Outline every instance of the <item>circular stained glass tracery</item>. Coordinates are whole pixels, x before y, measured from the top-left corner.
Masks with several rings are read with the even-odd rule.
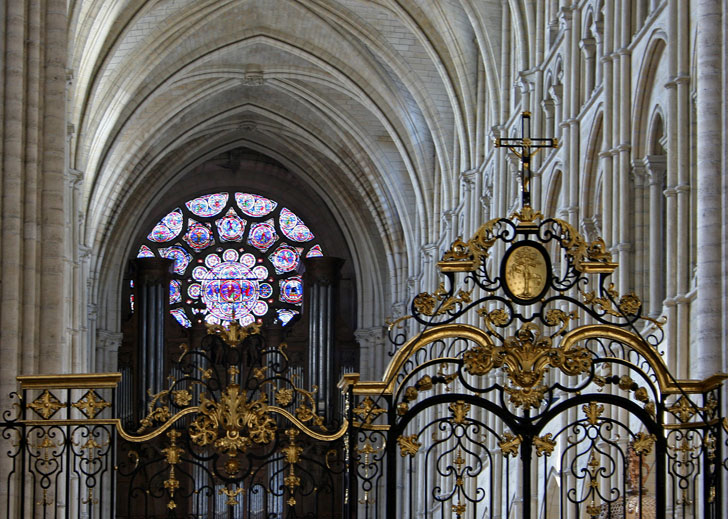
[[[193,320],[203,320],[209,323],[228,324],[234,320],[245,326],[271,315],[284,326],[300,312],[303,291],[299,268],[301,258],[324,255],[320,246],[314,242],[315,236],[298,216],[290,210],[263,196],[249,193],[215,193],[198,197],[171,211],[157,224],[141,246],[137,257],[166,257],[174,260],[174,279],[170,288],[171,313],[182,326],[189,327]]]

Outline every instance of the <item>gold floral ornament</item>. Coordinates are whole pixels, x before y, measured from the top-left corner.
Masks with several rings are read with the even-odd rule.
[[[552,440],[552,432],[540,437],[533,437],[533,443],[536,449],[537,456],[540,457],[544,455],[548,457],[552,454],[554,449],[556,445],[556,441]]]
[[[456,424],[464,424],[467,418],[467,414],[471,408],[470,404],[466,404],[463,400],[459,400],[454,402],[449,405],[449,409],[452,415],[452,421]]]
[[[270,415],[265,394],[255,401],[249,402],[238,384],[230,384],[221,394],[219,402],[209,399],[206,395],[202,394],[198,415],[190,425],[188,431],[192,442],[201,447],[212,445],[219,451],[234,457],[240,452],[245,452],[251,444],[267,444],[275,438],[276,428],[276,422]]]
[[[632,447],[635,453],[639,455],[646,455],[650,453],[654,444],[656,440],[656,435],[644,432],[637,433],[633,442]]]
[[[462,237],[458,237],[452,244],[450,249],[444,253],[442,260],[438,262],[438,266],[442,272],[467,272],[474,271],[479,265],[479,261],[476,260],[470,251],[467,243],[462,240]]]
[[[285,433],[288,438],[288,445],[280,450],[284,454],[286,463],[290,464],[289,473],[284,479],[284,484],[288,489],[290,496],[287,502],[289,506],[293,506],[297,503],[294,496],[296,488],[300,486],[301,480],[295,473],[295,465],[299,462],[303,449],[300,445],[296,444],[295,440],[300,431],[289,427]]]
[[[225,504],[229,506],[233,507],[239,504],[239,502],[236,497],[240,494],[244,493],[245,489],[241,487],[237,488],[230,488],[224,487],[218,490],[218,495],[226,495],[227,497]]]
[[[594,291],[587,292],[581,291],[583,297],[584,303],[601,310],[607,314],[617,317],[632,316],[637,316],[642,306],[641,300],[632,292],[620,297],[612,282],[605,290],[609,297],[598,297]],[[656,324],[661,325],[659,321],[652,319],[644,318]],[[617,309],[613,308],[612,301],[617,299]]]
[[[580,272],[587,273],[612,273],[618,265],[617,263],[612,261],[611,253],[607,251],[605,242],[599,238],[589,244],[578,231],[565,221],[560,219],[553,219],[561,227],[563,235],[561,242],[562,246],[566,249],[566,255],[571,257],[575,269]]]
[[[175,475],[175,465],[179,464],[181,460],[181,456],[184,451],[181,447],[177,446],[176,441],[181,435],[179,431],[172,429],[167,434],[170,441],[170,445],[162,450],[166,461],[170,466],[170,471],[168,479],[164,483],[164,488],[170,493],[170,500],[167,506],[170,510],[174,510],[177,506],[174,497],[175,492],[179,489],[180,484]]]
[[[176,390],[172,391],[173,400],[176,405],[182,407],[189,405],[192,399],[192,394],[187,390],[182,389],[180,390]]]
[[[237,320],[233,320],[229,325],[224,326],[216,324],[206,324],[208,334],[214,334],[220,336],[224,342],[233,348],[236,348],[243,340],[249,336],[259,334],[261,329],[261,324],[255,323],[242,327]]]
[[[503,433],[503,439],[497,442],[500,448],[504,457],[508,457],[510,455],[514,457],[517,456],[520,444],[522,443],[522,435],[514,435],[509,432]]]
[[[674,415],[683,423],[688,422],[697,412],[696,406],[691,403],[685,396],[682,396],[676,403],[667,409],[670,412]]]
[[[367,396],[359,405],[353,409],[353,413],[359,417],[361,421],[360,423],[355,423],[356,426],[366,425],[371,425],[374,420],[380,415],[387,412],[386,410],[380,407],[373,401],[371,397]]]
[[[110,407],[111,403],[107,402],[102,398],[93,390],[89,390],[80,400],[72,404],[72,406],[78,409],[88,418],[93,419],[99,413],[103,411],[103,409]]]
[[[45,391],[32,402],[27,405],[39,415],[46,420],[50,418],[60,409],[64,407],[64,404],[56,397],[46,389]]]
[[[401,435],[397,438],[397,442],[400,448],[400,453],[401,457],[409,456],[414,457],[418,451],[422,444],[417,440],[417,434],[413,434],[408,436]]]
[[[293,399],[293,395],[294,393],[292,389],[288,388],[282,388],[277,390],[275,394],[275,400],[277,404],[285,407],[291,403]]]
[[[604,411],[604,406],[594,401],[589,402],[589,403],[582,406],[582,409],[590,425],[597,425],[599,422],[599,420]]]
[[[539,211],[535,210],[529,205],[525,205],[518,211],[511,214],[510,219],[512,220],[517,219],[520,223],[525,224],[531,224],[536,220],[540,220],[544,218],[544,215]]]
[[[526,409],[539,407],[543,400],[547,387],[541,383],[548,367],[558,368],[568,376],[576,375],[590,370],[592,365],[592,355],[586,348],[580,347],[567,349],[554,346],[551,337],[542,335],[541,329],[533,323],[524,323],[514,336],[506,338],[502,347],[491,344],[479,345],[465,352],[463,357],[465,371],[475,376],[484,375],[494,368],[504,367],[512,386],[504,387],[514,405]]]
[[[419,294],[415,297],[413,302],[415,310],[419,313],[428,316],[442,315],[462,304],[468,304],[472,300],[471,296],[474,289],[469,291],[459,290],[456,295],[448,297],[448,292],[444,287],[444,283],[440,283],[438,289],[432,294],[424,292]]]
[[[497,239],[493,231],[501,219],[497,218],[487,222],[480,227],[467,243],[467,249],[472,258],[476,262],[476,266],[482,264],[489,255],[489,250],[496,243]]]

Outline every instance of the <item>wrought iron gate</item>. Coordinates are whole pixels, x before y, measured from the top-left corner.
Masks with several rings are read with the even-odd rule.
[[[347,421],[327,424],[315,404],[315,392],[300,388],[301,382],[291,372],[284,345],[268,348],[256,325],[240,329],[234,324],[227,328],[211,327],[211,333],[195,348],[184,347],[170,376],[168,388],[151,396],[148,412],[132,433],[127,432],[113,410],[114,393],[120,374],[20,377],[21,393],[14,418],[7,412],[2,427],[3,438],[12,442],[7,457],[6,517],[90,517],[145,518],[166,517],[248,519],[308,517],[312,518],[343,517]]]
[[[565,221],[545,218],[527,206],[511,217],[486,222],[468,242],[457,239],[438,266],[447,280],[433,293],[422,293],[413,300],[412,315],[390,325],[390,336],[396,350],[382,382],[364,382],[351,374],[342,384],[350,399],[353,497],[360,517],[581,518],[724,517],[722,495],[724,430],[728,424],[719,418],[722,375],[703,381],[675,381],[668,372],[660,353],[663,322],[641,315],[641,302],[634,293],[619,295],[608,279],[616,267],[600,239],[590,244]],[[407,341],[407,325],[420,331]]]
[[[674,380],[661,355],[664,321],[644,316],[639,298],[634,293],[619,294],[609,277],[617,267],[600,239],[589,243],[566,221],[545,217],[531,208],[528,190],[530,147],[556,144],[528,136],[499,143],[521,148],[523,208],[509,217],[486,222],[468,241],[456,240],[437,265],[446,279],[434,292],[417,295],[410,315],[391,323],[392,359],[382,381],[361,381],[356,373],[341,379],[344,415],[339,423],[326,423],[313,395],[291,373],[285,347],[268,347],[256,328],[214,327],[200,345],[182,350],[167,389],[151,396],[148,412],[134,433],[126,432],[113,406],[119,374],[21,377],[16,414],[5,413],[0,429],[9,446],[5,458],[7,517],[173,517],[280,518],[304,517],[528,519],[721,518],[727,505],[723,492],[728,466],[724,453],[728,420],[721,416],[722,374],[702,381]]]

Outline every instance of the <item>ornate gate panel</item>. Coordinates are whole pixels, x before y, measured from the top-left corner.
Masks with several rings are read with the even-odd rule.
[[[126,436],[120,446],[119,488],[123,489],[117,502],[117,517],[213,517],[230,518],[341,517],[344,471],[341,439],[348,425],[331,426],[317,412],[314,392],[303,389],[291,373],[284,345],[275,348],[267,346],[255,325],[241,329],[233,323],[230,328],[215,327],[216,334],[208,335],[197,349],[183,348],[168,388],[152,397],[148,412],[135,436]]]
[[[419,294],[412,303],[412,314],[390,325],[390,336],[395,348],[389,368],[381,382],[361,382],[355,374],[344,378],[342,386],[350,402],[352,472],[350,479],[360,517],[554,518],[689,517],[722,517],[720,461],[724,424],[719,421],[721,374],[705,381],[676,381],[667,370],[659,351],[664,321],[644,317],[636,294],[619,295],[608,277],[617,268],[601,240],[589,243],[565,221],[545,218],[527,205],[509,218],[489,221],[467,242],[457,239],[438,265],[446,279],[434,293]],[[407,341],[408,326],[418,333]]]
[[[215,325],[197,348],[184,346],[171,373],[167,389],[151,396],[147,414],[133,431],[125,430],[112,405],[120,374],[19,377],[22,389],[15,419],[6,414],[2,429],[3,438],[10,442],[6,461],[6,517],[73,518],[85,517],[270,519],[275,518],[336,518],[344,516],[346,467],[345,460],[348,422],[327,423],[316,407],[315,392],[301,388],[301,376],[291,372],[285,346],[267,347],[257,324],[242,329],[233,324],[228,329]]]

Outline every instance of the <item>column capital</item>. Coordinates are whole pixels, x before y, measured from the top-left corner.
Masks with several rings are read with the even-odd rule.
[[[582,52],[586,60],[590,60],[595,57],[596,49],[596,43],[595,39],[591,37],[586,37],[588,38],[583,38],[579,41],[578,45]]]
[[[123,333],[108,331],[110,330],[96,329],[96,340],[97,348],[112,354],[116,353],[121,345],[123,337]]]
[[[424,260],[427,262],[432,261],[437,253],[438,247],[436,243],[429,243],[421,246],[420,250]]]
[[[314,284],[329,285],[338,281],[340,274],[340,270],[346,260],[331,256],[320,256],[322,257],[304,258],[303,263],[305,267],[305,282]]]
[[[651,185],[663,185],[666,174],[667,159],[665,155],[649,155],[644,157],[643,162]]]
[[[460,177],[461,180],[465,185],[467,191],[470,191],[475,184],[478,178],[480,172],[478,168],[474,168],[461,172]]]

